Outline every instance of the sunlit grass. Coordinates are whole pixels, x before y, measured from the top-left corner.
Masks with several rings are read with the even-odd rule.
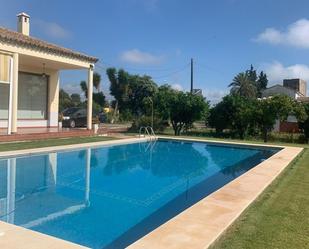
[[[244,248],[248,249],[267,248],[301,248],[309,248],[309,168],[309,149],[305,149],[303,153],[292,163],[288,167],[263,193],[239,218],[211,248],[214,249],[239,249]]]

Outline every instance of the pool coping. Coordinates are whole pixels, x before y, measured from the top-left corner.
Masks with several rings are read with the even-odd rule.
[[[165,136],[160,136],[157,138],[179,141],[204,142],[216,144],[236,145],[258,147],[282,148],[281,150],[269,158],[193,205],[157,228],[132,244],[127,248],[134,249],[189,248],[207,248],[215,241],[264,190],[289,164],[303,149],[298,147],[244,143],[238,142],[231,142],[202,139],[186,138],[181,137],[177,138]],[[0,248],[18,248],[31,249],[38,248],[55,249],[60,248],[69,249],[81,249],[86,247],[54,237],[1,221],[0,222]],[[70,145],[56,146],[13,151],[0,152],[0,159],[4,157],[20,156],[38,154],[49,152],[72,150],[76,150],[83,148],[134,143],[148,140],[145,138],[129,138],[124,139],[94,142]],[[255,184],[251,184],[254,180]]]
[[[221,144],[242,145],[247,146],[260,147],[283,148],[272,156],[219,189],[176,216],[135,242],[128,247],[130,249],[163,249],[167,248],[172,249],[178,249],[207,248],[223,234],[226,230],[241,214],[273,181],[301,152],[303,148],[297,147],[257,144],[250,144],[238,142],[229,142],[203,139],[183,138],[173,138],[164,136],[160,138],[174,140],[202,142]]]
[[[89,248],[69,241],[68,241],[48,235],[25,228],[12,224],[6,222],[0,221],[0,248],[19,249],[21,248],[26,249],[84,249]],[[68,150],[78,150],[82,148],[89,148],[127,144],[147,141],[147,138],[128,138],[124,139],[119,139],[95,142],[84,143],[68,145],[53,146],[12,151],[8,151],[0,152],[0,159],[5,158],[20,156],[20,157],[24,156],[44,154],[45,153],[60,152],[58,151],[64,152]]]

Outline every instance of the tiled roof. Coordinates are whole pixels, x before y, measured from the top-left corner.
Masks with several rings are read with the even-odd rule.
[[[18,44],[19,46],[26,47],[37,50],[42,51],[53,54],[59,55],[76,59],[89,62],[90,63],[94,63],[98,61],[98,59],[94,57],[90,56],[65,48],[52,44],[30,36],[24,35],[21,33],[4,28],[0,27],[0,42],[2,42],[14,44]]]

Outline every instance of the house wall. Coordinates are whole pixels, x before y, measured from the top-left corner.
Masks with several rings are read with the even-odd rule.
[[[58,117],[59,95],[59,72],[60,71],[46,68],[45,72],[49,76],[48,91],[48,99],[47,103],[48,105],[47,116],[47,120],[41,119],[43,120],[28,120],[18,119],[17,123],[17,127],[58,127]],[[38,68],[24,65],[19,65],[19,71],[38,74],[42,74],[42,68]],[[8,124],[7,120],[0,120],[0,128],[7,128]]]
[[[285,86],[294,89],[299,92],[300,92],[301,96],[306,96],[307,92],[307,82],[301,79],[284,79],[283,82],[283,86]]]
[[[285,121],[280,123],[280,132],[293,133],[299,133],[299,128],[298,123]]]

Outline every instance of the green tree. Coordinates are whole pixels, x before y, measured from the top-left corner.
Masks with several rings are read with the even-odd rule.
[[[202,96],[194,95],[180,91],[179,92],[175,91],[171,95],[169,99],[170,113],[170,118],[175,135],[180,135],[180,134],[184,127],[192,125],[194,121],[200,120],[204,118],[204,116],[208,113],[209,109],[209,103],[205,101]]]
[[[97,91],[96,93],[93,93],[93,100],[96,105],[99,105],[95,108],[98,109],[102,109],[104,106],[106,102],[104,93],[101,91],[100,90],[101,76],[99,73],[95,72],[94,71],[93,80],[93,85]],[[81,89],[84,93],[86,99],[88,99],[88,86],[86,82],[87,81],[81,81],[80,84]]]
[[[227,107],[225,103],[225,101],[221,101],[212,108],[210,110],[210,114],[207,120],[207,125],[208,125],[213,128],[215,128],[217,134],[222,133],[223,131],[229,127],[229,115]]]
[[[273,128],[275,124],[276,120],[285,121],[289,115],[293,113],[293,100],[287,96],[281,95],[277,95],[273,97],[265,99],[260,99],[256,101],[254,117],[263,136],[264,142],[268,142],[268,134]]]
[[[71,99],[71,100],[74,105],[75,106],[79,106],[81,103],[81,98],[79,94],[75,93],[73,93],[73,95],[72,93],[70,97]]]
[[[159,85],[158,90],[153,99],[154,107],[156,114],[157,115],[163,119],[161,120],[169,120],[170,116],[170,110],[171,112],[170,105],[170,99],[177,91],[173,89],[170,85],[166,84],[161,86],[160,87]]]
[[[96,92],[100,92],[101,76],[98,72],[94,72],[93,77],[93,84],[94,88],[98,91]]]
[[[85,98],[87,99],[88,97],[88,87],[86,81],[81,81],[80,84],[81,89],[84,93]]]
[[[211,110],[209,120],[209,126],[216,128],[216,132],[222,132],[224,129],[229,128],[235,133],[242,139],[244,139],[249,127],[252,122],[253,116],[254,100],[252,99],[245,98],[241,96],[237,95],[228,95],[223,98],[223,100],[219,103]]]
[[[262,71],[261,71],[259,75],[258,80],[256,82],[257,95],[258,97],[262,97],[262,93],[267,87],[268,83],[268,79],[266,74]]]
[[[105,102],[105,97],[103,93],[104,92],[96,92],[98,93],[93,93],[93,101],[101,107],[101,111],[102,109],[105,105],[106,101]]]
[[[95,89],[96,89],[98,93],[100,92],[101,76],[98,72],[94,72],[93,77],[93,85]],[[88,85],[86,81],[81,81],[80,84],[81,89],[84,93],[86,100],[88,97]]]
[[[257,81],[258,77],[257,79],[257,73],[252,64],[251,63],[250,69],[246,71],[246,75],[247,75],[251,83],[253,84]]]
[[[227,99],[227,103],[229,106],[229,113],[228,115],[232,130],[243,140],[248,131],[249,126],[252,120],[253,100],[239,96],[235,95],[237,96],[228,96]]]
[[[105,71],[109,79],[110,83],[110,93],[115,99],[115,105],[114,112],[112,120],[113,123],[115,119],[118,112],[118,109],[122,110],[126,108],[125,104],[128,98],[129,81],[129,77],[130,77],[128,73],[122,69],[118,70],[118,71],[114,68],[109,68]]]
[[[230,88],[231,86],[231,94],[236,95],[237,95],[248,98],[255,98],[256,96],[256,87],[253,81],[249,78],[254,76],[249,76],[248,73],[246,73],[242,72],[235,76],[232,82],[229,86]]]
[[[243,97],[250,98],[261,97],[262,95],[263,90],[266,89],[268,82],[267,76],[262,70],[259,75],[260,76],[257,76],[257,72],[254,68],[252,64],[249,69],[244,72],[242,72],[235,76],[232,83],[228,87],[232,87],[230,91],[232,95],[233,94],[239,95]]]
[[[60,89],[59,94],[59,111],[61,112],[65,109],[71,107],[75,106],[74,105],[70,96],[67,92],[64,91],[64,89]]]
[[[296,108],[296,117],[298,118],[299,122],[299,126],[302,131],[304,134],[305,138],[308,144],[309,140],[309,103],[305,103],[301,105],[303,106],[302,107],[298,106]]]
[[[149,98],[153,99],[157,91],[157,85],[152,81],[151,77],[147,76],[143,76],[133,75],[129,77],[128,103],[129,107],[130,108],[132,113],[138,116],[140,116],[144,114],[146,114],[150,115],[150,107]]]

